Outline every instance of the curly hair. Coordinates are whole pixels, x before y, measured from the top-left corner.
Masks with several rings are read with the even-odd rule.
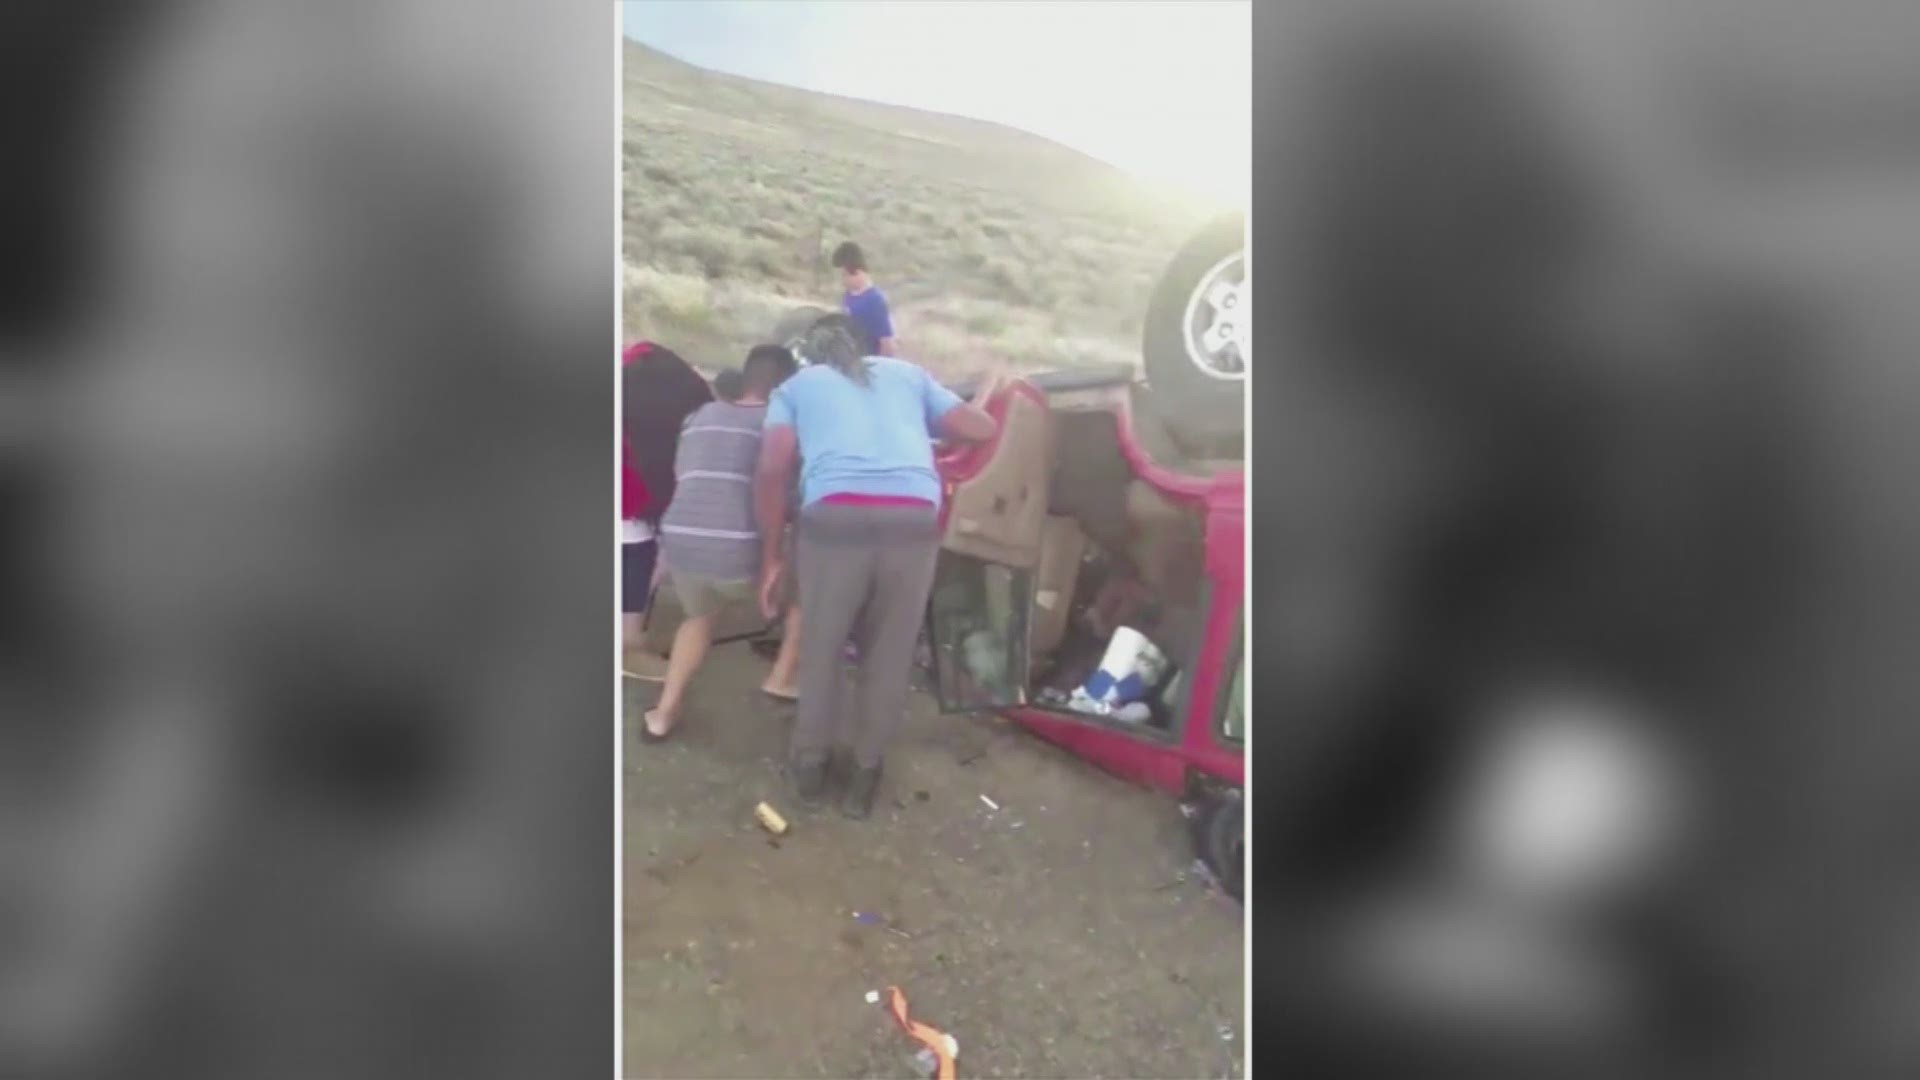
[[[869,385],[870,379],[866,357],[860,343],[860,333],[853,321],[844,314],[835,313],[824,316],[813,324],[802,338],[799,349],[811,362],[832,367],[857,384],[864,386]]]

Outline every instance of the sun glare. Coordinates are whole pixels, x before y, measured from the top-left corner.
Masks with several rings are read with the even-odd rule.
[[[1010,3],[993,0],[919,0],[913,3],[743,3],[711,6],[696,14],[728,31],[667,40],[674,5],[650,2],[627,5],[628,33],[702,66],[827,92],[988,120],[1033,132],[1108,162],[1151,182],[1223,205],[1245,205],[1250,189],[1251,4],[1237,0],[1117,0],[1113,2]]]

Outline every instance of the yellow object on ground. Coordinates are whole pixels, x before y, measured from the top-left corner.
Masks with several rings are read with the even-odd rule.
[[[776,836],[784,834],[788,829],[788,822],[766,802],[760,802],[755,809],[755,816],[763,827]]]

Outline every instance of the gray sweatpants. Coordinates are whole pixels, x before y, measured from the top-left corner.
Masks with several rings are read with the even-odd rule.
[[[819,762],[837,745],[852,747],[855,761],[863,767],[879,766],[885,749],[903,719],[915,650],[934,574],[939,542],[937,514],[933,507],[815,504],[802,513],[797,532],[796,569],[803,615],[798,660],[799,704],[789,752],[796,762]],[[841,701],[843,645],[857,631],[859,674],[850,708]]]

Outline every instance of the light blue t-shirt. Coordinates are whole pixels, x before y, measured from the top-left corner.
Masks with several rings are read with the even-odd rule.
[[[803,508],[832,493],[918,498],[939,505],[942,487],[933,462],[932,441],[937,422],[961,401],[916,364],[895,358],[868,357],[870,384],[863,387],[827,365],[811,365],[783,382],[770,397],[765,426],[793,426],[803,461],[801,479]]]

